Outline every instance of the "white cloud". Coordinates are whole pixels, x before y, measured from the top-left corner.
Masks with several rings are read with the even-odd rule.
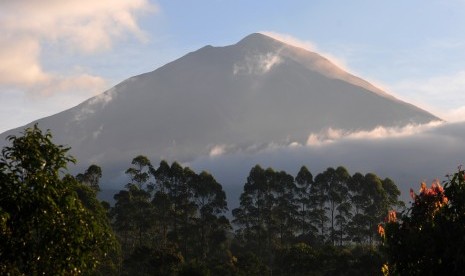
[[[113,88],[103,93],[99,94],[85,102],[83,106],[75,111],[74,118],[75,121],[81,121],[86,119],[93,114],[94,114],[96,109],[105,107],[113,98],[115,94],[116,90]]]
[[[439,111],[448,121],[453,122],[461,122],[465,121],[465,105],[449,110],[441,112]]]
[[[291,142],[289,145],[290,148],[298,148],[302,146],[300,143],[296,142]]]
[[[29,38],[21,38],[17,40],[10,39],[6,37],[0,37],[0,84],[11,84],[15,85],[18,84],[27,86],[46,81],[50,78],[42,69],[38,59],[39,58],[40,46],[37,40]]]
[[[348,68],[347,63],[344,59],[340,57],[336,57],[336,56],[330,53],[325,52],[317,47],[313,42],[299,39],[291,35],[276,32],[268,31],[263,31],[261,33],[290,45],[304,49],[313,52],[315,52],[323,56],[327,59],[332,63],[342,69],[346,71],[350,71]]]
[[[56,93],[64,92],[69,93],[77,92],[81,94],[86,97],[90,97],[95,95],[101,92],[106,86],[106,82],[103,78],[96,76],[90,75],[86,73],[79,74],[70,76],[53,76],[47,81],[31,89],[34,95],[32,96],[48,96],[52,95]]]
[[[106,82],[100,77],[86,73],[84,69],[76,70],[70,70],[70,74],[56,74],[44,71],[40,63],[40,55],[41,47],[39,41],[35,39],[26,37],[15,40],[10,38],[0,37],[0,65],[0,85],[18,87],[37,96],[49,96],[55,93],[64,91],[73,92],[84,92],[90,97],[101,91],[106,86]]]
[[[100,135],[103,130],[103,125],[101,125],[97,130],[92,133],[92,135],[93,139],[97,139],[99,135]]]
[[[16,1],[7,0],[0,2],[0,31],[3,35],[0,39],[0,85],[18,86],[27,89],[37,85],[45,87],[45,91],[39,91],[46,94],[52,91],[51,86],[57,86],[57,91],[68,87],[73,83],[78,83],[78,85],[87,89],[89,83],[101,82],[98,77],[85,74],[68,77],[46,71],[41,64],[40,55],[43,48],[43,43],[50,43],[61,46],[65,49],[81,52],[87,54],[93,53],[111,48],[114,41],[124,38],[126,34],[132,34],[142,41],[146,39],[144,33],[137,24],[137,15],[141,12],[157,10],[146,0],[101,0],[97,1],[87,0],[45,0],[41,1],[29,0]]]
[[[371,131],[354,133],[352,138],[343,136],[341,131],[329,131],[328,135],[335,140],[322,146],[298,146],[283,144],[279,146],[273,143],[256,151],[232,151],[214,158],[209,156],[199,157],[189,163],[191,167],[198,170],[206,170],[212,173],[215,177],[229,191],[228,198],[237,199],[242,191],[242,184],[246,180],[247,174],[254,165],[258,164],[264,167],[271,167],[276,170],[284,170],[294,175],[302,165],[307,166],[314,176],[329,167],[345,166],[351,174],[358,172],[364,173],[373,172],[383,178],[388,177],[394,180],[402,192],[402,199],[409,201],[408,192],[410,188],[417,188],[421,181],[431,181],[437,178],[441,180],[446,173],[454,173],[455,168],[465,162],[465,123],[443,123],[437,125],[431,124],[420,126],[411,126],[397,129],[375,129]]]
[[[115,88],[113,88],[103,93],[98,95],[90,100],[89,103],[91,105],[101,104],[101,106],[104,106],[112,100],[116,92]]]
[[[246,56],[245,60],[238,63],[234,64],[233,71],[234,74],[262,75],[268,72],[275,66],[281,63],[282,60],[278,53],[269,52],[265,55],[260,54],[258,55],[254,55]]]
[[[93,52],[110,46],[113,39],[121,37],[127,32],[131,33],[141,39],[145,36],[143,32],[136,23],[136,14],[157,9],[146,0],[102,0],[98,1],[86,0],[69,0],[65,1],[53,0],[36,1],[32,0],[24,0],[22,1],[2,1],[0,5],[1,9],[9,12],[0,14],[0,20],[3,31],[10,33],[57,41],[61,40],[78,49],[85,52]]]
[[[212,147],[209,154],[210,157],[218,156],[224,154],[226,150],[226,146],[224,145],[217,145],[213,147]]]
[[[283,42],[287,44],[302,48],[309,51],[313,51],[313,52],[317,51],[317,47],[315,46],[313,42],[301,40],[288,34],[278,33],[279,32],[266,31],[262,31],[264,32],[259,32],[267,36],[271,37],[275,39]]]
[[[332,143],[339,140],[359,140],[364,139],[373,140],[403,137],[405,137],[420,133],[435,128],[444,123],[439,121],[434,121],[426,124],[411,124],[401,127],[385,127],[379,126],[371,130],[364,130],[356,132],[346,131],[347,130],[329,128],[326,130],[319,133],[311,133],[308,138],[306,145],[309,146],[319,146]]]

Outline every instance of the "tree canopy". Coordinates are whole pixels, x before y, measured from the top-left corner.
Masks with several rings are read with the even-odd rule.
[[[75,275],[92,271],[97,272],[101,264],[105,263],[109,253],[117,251],[117,243],[103,209],[95,197],[95,193],[84,186],[72,176],[67,173],[67,164],[75,160],[66,154],[69,149],[63,146],[54,144],[49,131],[43,133],[36,125],[25,130],[22,136],[8,136],[11,145],[2,149],[0,162],[0,274],[25,275]],[[84,204],[77,192],[81,190],[81,197],[85,197],[87,204]]]

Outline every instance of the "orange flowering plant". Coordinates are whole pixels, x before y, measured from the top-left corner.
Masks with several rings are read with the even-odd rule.
[[[440,184],[438,180],[435,180],[432,184],[430,188],[423,182],[421,183],[421,187],[418,195],[414,193],[412,189],[410,191],[411,198],[414,200],[413,204],[413,208],[411,208],[411,215],[424,223],[429,223],[433,221],[435,216],[441,209],[444,206],[448,203],[448,199],[445,194],[445,190]]]
[[[444,187],[436,180],[429,187],[423,182],[417,195],[412,189],[409,193],[413,201],[410,208],[399,214],[394,211],[389,212],[384,223],[377,227],[382,240],[382,247],[387,256],[388,262],[381,267],[384,275],[457,275],[465,271],[465,180],[464,171],[460,166],[458,172],[448,178],[444,183]]]

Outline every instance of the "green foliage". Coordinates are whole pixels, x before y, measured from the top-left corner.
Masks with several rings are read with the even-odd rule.
[[[303,243],[296,243],[290,247],[279,250],[274,264],[273,275],[297,275],[295,276],[311,275],[379,275],[379,269],[383,260],[381,255],[376,251],[369,247],[355,246],[336,247],[331,245],[315,248]]]
[[[76,175],[76,179],[82,183],[83,184],[91,188],[95,191],[98,192],[100,191],[99,182],[99,181],[102,176],[102,171],[100,167],[96,165],[93,164],[88,168],[84,174],[79,173],[81,174]]]
[[[315,249],[308,245],[304,243],[298,243],[288,248],[282,249],[279,253],[277,258],[275,264],[276,269],[275,274],[280,275],[312,275],[311,271],[314,271],[320,266],[318,262],[318,253]]]
[[[331,243],[335,245],[338,239],[341,246],[344,239],[344,228],[350,218],[350,206],[347,204],[349,200],[348,193],[348,183],[350,176],[346,169],[343,167],[338,167],[337,169],[329,168],[324,172],[316,177],[318,185],[323,189],[324,193],[323,200],[327,201],[327,208],[329,212],[329,223],[330,221],[329,235]],[[336,229],[337,223],[339,226],[339,231]]]
[[[128,188],[131,185],[136,185],[139,189],[143,189],[143,185],[147,182],[150,176],[148,171],[151,165],[149,159],[145,156],[139,155],[132,160],[132,165],[134,166],[126,170],[126,174],[130,176],[132,182],[128,184]]]
[[[100,202],[97,200],[95,187],[84,185],[76,185],[75,190],[79,199],[86,210],[90,213],[92,213],[92,217],[97,225],[100,225],[106,229],[111,233],[111,239],[110,241],[112,245],[108,248],[110,250],[98,250],[94,252],[96,259],[99,260],[98,264],[92,272],[93,275],[114,275],[120,270],[121,258],[121,250],[120,245],[117,241],[111,228],[110,222],[108,218],[108,211],[109,207],[106,207],[107,202]]]
[[[166,247],[162,249],[155,248],[151,248],[144,246],[139,246],[124,260],[122,275],[139,275],[143,276],[147,275],[177,275],[184,261],[182,255],[173,248]]]
[[[270,275],[271,271],[269,267],[262,262],[260,258],[253,253],[249,251],[245,251],[238,255],[234,263],[235,267],[235,271],[236,275],[245,276],[255,276]]]
[[[403,203],[398,199],[400,192],[394,183],[388,178],[383,180],[373,173],[369,173],[365,175],[358,173],[353,175],[348,184],[351,206],[352,204],[352,218],[349,224],[348,231],[348,235],[352,241],[358,244],[368,244],[373,245],[376,240],[377,242],[376,228],[379,223],[383,221],[386,213],[391,209],[403,208]]]
[[[227,232],[231,228],[228,219],[223,215],[227,210],[226,196],[220,184],[207,172],[197,174],[187,167],[183,167],[175,162],[170,165],[165,161],[161,162],[158,168],[154,168],[146,156],[138,156],[132,162],[133,166],[126,171],[131,180],[125,189],[114,196],[116,203],[110,212],[113,219],[114,228],[120,238],[125,256],[123,272],[129,275],[136,273],[153,273],[157,271],[156,275],[171,275],[175,273],[192,273],[200,271],[208,264],[216,263],[216,268],[227,262]]]
[[[340,246],[354,242],[361,244],[366,243],[373,245],[375,241],[376,225],[382,220],[384,215],[389,209],[399,206],[398,197],[401,193],[390,179],[383,180],[371,173],[364,175],[357,173],[352,177],[344,167],[330,168],[319,174],[313,180],[312,175],[305,166],[301,168],[295,179],[291,176],[284,172],[275,172],[270,168],[265,170],[257,165],[250,172],[240,198],[240,207],[233,210],[234,221],[239,227],[236,232],[236,237],[241,240],[258,256],[264,260],[270,258],[273,250],[288,246],[297,240],[315,245],[331,244]]]
[[[117,244],[102,207],[95,199],[95,192],[82,185],[72,176],[65,174],[67,164],[75,160],[67,155],[68,148],[53,144],[50,132],[43,133],[36,125],[25,130],[22,137],[13,136],[7,137],[11,144],[2,150],[0,161],[0,274],[25,275],[71,275],[95,273],[108,261],[108,253],[117,252]]]
[[[218,246],[227,242],[226,232],[231,229],[229,222],[223,214],[227,211],[226,195],[221,186],[208,172],[203,172],[191,182],[192,196],[192,200],[196,210],[197,214],[191,218],[191,228],[195,232],[190,232],[194,245],[194,254],[204,261],[206,260],[208,256],[221,254],[222,248]]]
[[[381,179],[373,173],[364,175],[357,173],[352,177],[344,167],[330,168],[319,174],[313,179],[312,174],[303,166],[295,179],[285,172],[277,172],[270,168],[266,170],[257,165],[252,168],[244,186],[244,190],[240,197],[240,206],[232,211],[234,222],[237,226],[232,251],[236,256],[243,256],[243,252],[248,252],[257,258],[255,269],[263,265],[258,273],[265,274],[263,266],[275,275],[371,275],[379,271],[379,266],[382,262],[382,257],[374,249],[377,242],[375,238],[377,224],[382,221],[386,212],[401,205],[398,199],[400,192],[390,179]]]
[[[397,219],[394,212],[390,213],[385,226],[380,226],[380,233],[384,239],[384,249],[388,257],[388,262],[384,267],[385,274],[418,275],[461,275],[465,268],[465,179],[463,170],[459,168],[459,171],[445,181],[444,188],[435,181],[429,189],[423,182],[418,195],[411,191],[413,201],[411,207]]]
[[[251,170],[244,187],[244,191],[241,195],[240,200],[240,207],[233,210],[234,221],[240,228],[236,231],[236,235],[263,261],[267,259],[268,263],[272,260],[275,249],[288,244],[293,237],[293,233],[298,227],[298,204],[294,199],[294,193],[296,189],[293,177],[284,172],[275,172],[270,168],[266,170],[262,169],[258,164]]]
[[[302,166],[297,175],[295,179],[296,189],[296,204],[298,204],[299,222],[299,227],[301,232],[301,236],[305,236],[314,232],[315,232],[316,228],[315,224],[316,224],[314,212],[311,211],[311,206],[313,206],[313,200],[314,198],[310,196],[310,190],[314,183],[313,180],[313,176],[309,170],[304,166]]]
[[[178,276],[209,276],[211,275],[210,271],[206,265],[196,262],[191,262],[184,264],[181,268],[178,274]]]

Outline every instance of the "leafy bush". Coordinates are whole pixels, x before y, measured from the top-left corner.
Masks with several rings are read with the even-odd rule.
[[[444,189],[437,180],[429,187],[423,182],[418,195],[411,189],[412,205],[406,212],[399,214],[390,212],[385,224],[379,226],[379,232],[384,242],[384,249],[387,254],[388,262],[382,268],[385,275],[393,274],[410,275],[461,275],[465,269],[465,184],[464,171],[459,167],[458,172],[449,177],[444,183]]]

